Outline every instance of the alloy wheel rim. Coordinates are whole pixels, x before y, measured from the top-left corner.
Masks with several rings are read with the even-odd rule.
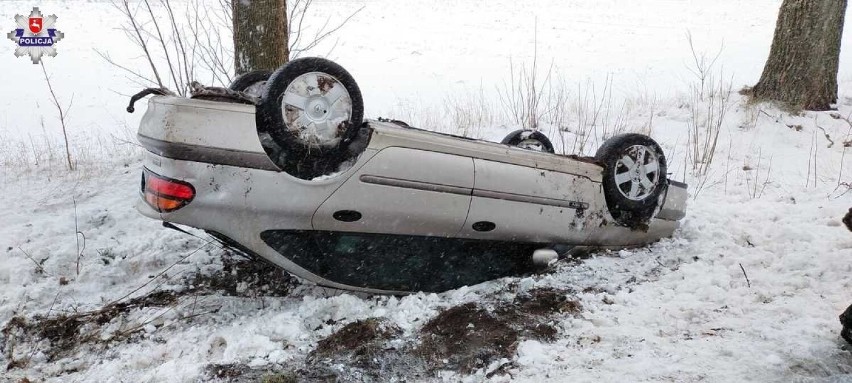
[[[625,198],[635,201],[639,201],[643,200],[649,196],[656,190],[660,175],[659,167],[660,169],[659,159],[654,150],[642,145],[635,145],[628,148],[623,156],[616,161],[613,177],[618,190]]]
[[[344,122],[349,120],[352,114],[352,102],[351,97],[343,84],[336,78],[328,74],[320,72],[309,72],[299,76],[289,84],[281,100],[281,106],[285,122],[289,131],[299,137],[302,141],[314,146],[332,146],[339,142],[344,130]]]

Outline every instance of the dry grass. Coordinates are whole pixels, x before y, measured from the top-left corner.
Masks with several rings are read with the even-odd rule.
[[[69,177],[67,159],[72,157],[75,177],[86,178],[113,171],[118,167],[126,167],[141,160],[143,150],[135,141],[135,132],[126,126],[111,134],[103,133],[89,133],[85,135],[71,135],[68,139],[68,154],[62,136],[51,132],[55,129],[52,125],[49,129],[43,120],[41,133],[28,133],[26,137],[0,135],[0,179],[15,179],[29,175],[33,175],[50,180]]]
[[[601,84],[589,80],[574,85],[557,74],[556,66],[549,66],[543,71],[535,66],[517,66],[510,61],[510,71],[507,80],[490,92],[483,85],[476,89],[459,91],[446,97],[441,105],[430,105],[414,100],[399,100],[386,117],[404,121],[419,128],[480,139],[498,140],[503,137],[485,137],[492,128],[501,127],[508,132],[517,129],[530,129],[543,131],[553,143],[557,153],[591,155],[608,138],[621,133],[636,132],[651,135],[657,100],[646,95],[631,97],[617,97],[613,91],[614,77],[608,76]]]
[[[715,56],[697,52],[691,34],[687,33],[687,40],[692,56],[692,64],[686,68],[694,75],[694,80],[690,85],[688,101],[690,116],[688,123],[688,145],[690,149],[687,153],[687,162],[691,163],[693,175],[699,177],[707,177],[714,159],[722,127],[728,112],[732,106],[732,81],[726,80],[722,70],[717,70],[715,66],[722,52],[724,47],[720,46]]]
[[[724,125],[726,116],[732,105],[731,92],[731,83],[723,80],[719,77],[711,76],[704,82],[697,82],[691,86],[690,117],[688,122],[689,158],[692,165],[693,174],[699,176],[707,174],[714,159],[722,126]]]
[[[476,138],[482,138],[483,131],[494,125],[497,120],[495,107],[486,95],[484,90],[481,86],[476,93],[473,92],[448,96],[444,101],[443,109],[446,116],[448,116],[454,129],[453,133],[467,137]]]

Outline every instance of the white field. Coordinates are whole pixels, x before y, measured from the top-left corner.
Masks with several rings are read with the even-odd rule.
[[[420,126],[496,140],[516,128],[500,103],[499,92],[508,81],[510,58],[516,69],[536,59],[541,73],[550,65],[576,105],[593,86],[598,97],[609,78],[613,85],[611,115],[596,129],[584,154],[594,153],[605,125],[621,121],[625,129],[649,132],[666,150],[673,178],[689,182],[692,196],[682,228],[673,237],[643,249],[600,254],[577,265],[562,265],[554,275],[499,280],[440,294],[417,294],[401,298],[357,296],[304,286],[287,297],[238,298],[210,295],[193,302],[192,310],[219,308],[218,312],[187,320],[190,296],[170,310],[146,309],[131,314],[127,323],[108,323],[107,332],[156,318],[140,339],[93,352],[85,347],[73,356],[48,363],[38,344],[20,344],[12,357],[32,356],[28,367],[0,372],[0,379],[65,382],[198,381],[207,364],[237,363],[271,369],[301,361],[318,341],[352,320],[386,317],[410,335],[441,309],[491,296],[513,299],[505,286],[517,282],[519,292],[546,286],[596,289],[576,294],[584,310],[577,316],[556,317],[559,339],[553,343],[522,341],[509,375],[496,375],[491,380],[546,381],[852,381],[852,355],[842,348],[837,317],[852,301],[852,236],[839,221],[852,203],[852,191],[839,183],[852,183],[852,149],[843,147],[852,126],[823,112],[791,116],[768,105],[747,105],[735,91],[757,81],[769,50],[780,0],[736,0],[469,1],[433,0],[317,1],[309,25],[338,20],[363,6],[363,11],[337,33],[338,43],[329,56],[352,72],[363,91],[367,117],[396,117]],[[62,103],[73,102],[68,123],[71,151],[80,168],[71,174],[63,170],[61,131],[39,66],[13,56],[14,44],[5,38],[0,44],[0,179],[0,325],[15,316],[91,310],[131,292],[205,243],[201,240],[167,229],[135,212],[141,152],[130,142],[144,106],[131,115],[124,112],[128,96],[141,88],[95,53],[96,48],[131,67],[146,72],[145,61],[117,28],[121,16],[108,1],[40,1],[41,12],[60,16],[56,27],[65,33],[58,56],[43,60]],[[733,85],[732,105],[722,125],[716,158],[706,176],[691,174],[687,143],[694,82],[687,31],[692,34],[696,51],[713,57],[722,48],[714,72]],[[182,274],[221,270],[220,251],[207,245],[132,296],[179,286]],[[852,115],[852,34],[846,31],[841,55],[839,116]],[[0,25],[5,33],[14,28],[13,15],[28,14],[33,2],[5,1],[0,2]],[[452,108],[488,110],[481,122],[459,127]],[[446,381],[483,381],[487,370],[468,376],[440,375]],[[78,274],[75,211],[77,229],[86,236]],[[569,127],[577,126],[583,107],[566,111]],[[335,43],[331,39],[311,53],[324,56]],[[44,265],[41,273],[24,252]],[[0,367],[9,363],[9,355],[1,355]],[[337,324],[313,330],[330,319]],[[566,132],[569,145],[576,136]]]

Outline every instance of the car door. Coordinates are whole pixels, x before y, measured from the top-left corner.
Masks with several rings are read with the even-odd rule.
[[[475,183],[469,215],[460,235],[471,238],[550,243],[580,243],[587,237],[595,218],[588,213],[596,211],[600,185],[584,177],[555,171],[480,159],[474,159]]]
[[[389,147],[380,151],[352,176],[321,205],[313,216],[312,224],[315,230],[431,236],[456,236],[461,229],[465,221],[470,204],[474,179],[473,160],[467,157],[400,147]]]

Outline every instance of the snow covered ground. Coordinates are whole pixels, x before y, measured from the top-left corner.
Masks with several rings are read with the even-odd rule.
[[[357,320],[382,317],[400,329],[399,342],[415,338],[426,322],[445,309],[473,301],[492,308],[540,288],[558,288],[581,305],[578,312],[552,315],[546,320],[559,331],[554,342],[522,339],[511,357],[465,375],[454,372],[414,376],[409,380],[526,381],[852,381],[852,356],[838,336],[838,314],[852,302],[852,236],[839,221],[852,203],[852,191],[839,183],[852,183],[852,148],[844,148],[852,127],[845,119],[852,113],[852,35],[847,31],[842,44],[839,111],[791,116],[768,105],[749,105],[736,93],[722,126],[716,158],[706,176],[691,174],[687,128],[692,115],[689,30],[697,51],[712,56],[722,48],[717,65],[736,90],[757,80],[768,52],[780,0],[516,1],[316,1],[316,13],[341,18],[364,5],[364,10],[338,33],[339,41],[330,56],[352,72],[363,91],[368,117],[398,117],[429,128],[454,130],[447,105],[467,105],[480,94],[493,111],[500,109],[498,92],[510,76],[509,63],[530,65],[536,55],[540,67],[552,65],[577,100],[594,84],[598,92],[610,77],[617,111],[625,104],[625,129],[649,131],[665,147],[674,179],[685,179],[691,186],[688,214],[676,235],[644,249],[596,254],[587,260],[562,264],[552,273],[490,282],[440,294],[419,294],[403,297],[366,297],[300,285],[287,294],[266,294],[243,282],[234,294],[206,291],[181,295],[161,307],[136,308],[79,331],[97,338],[55,356],[49,341],[3,335],[2,381],[194,381],[210,379],[209,365],[236,365],[267,372],[297,369],[320,340]],[[72,153],[81,167],[71,174],[62,170],[60,131],[39,66],[13,56],[13,42],[0,43],[0,164],[0,255],[0,324],[7,326],[14,317],[51,316],[96,310],[111,302],[164,290],[190,290],[194,275],[218,275],[225,267],[220,250],[199,232],[199,238],[166,229],[134,212],[139,176],[139,150],[127,143],[142,112],[125,114],[126,96],[139,88],[92,50],[96,47],[135,67],[144,68],[144,62],[115,28],[119,16],[108,2],[42,1],[41,11],[59,16],[57,27],[66,34],[57,56],[44,60],[61,100],[73,100],[69,130]],[[496,140],[515,128],[506,116],[496,112],[470,134]],[[30,12],[31,2],[0,2],[0,26],[11,31],[13,14]],[[115,335],[137,327],[141,330],[127,339]],[[568,119],[576,123],[583,108],[574,108]],[[325,54],[334,42],[319,46],[315,54]]]

